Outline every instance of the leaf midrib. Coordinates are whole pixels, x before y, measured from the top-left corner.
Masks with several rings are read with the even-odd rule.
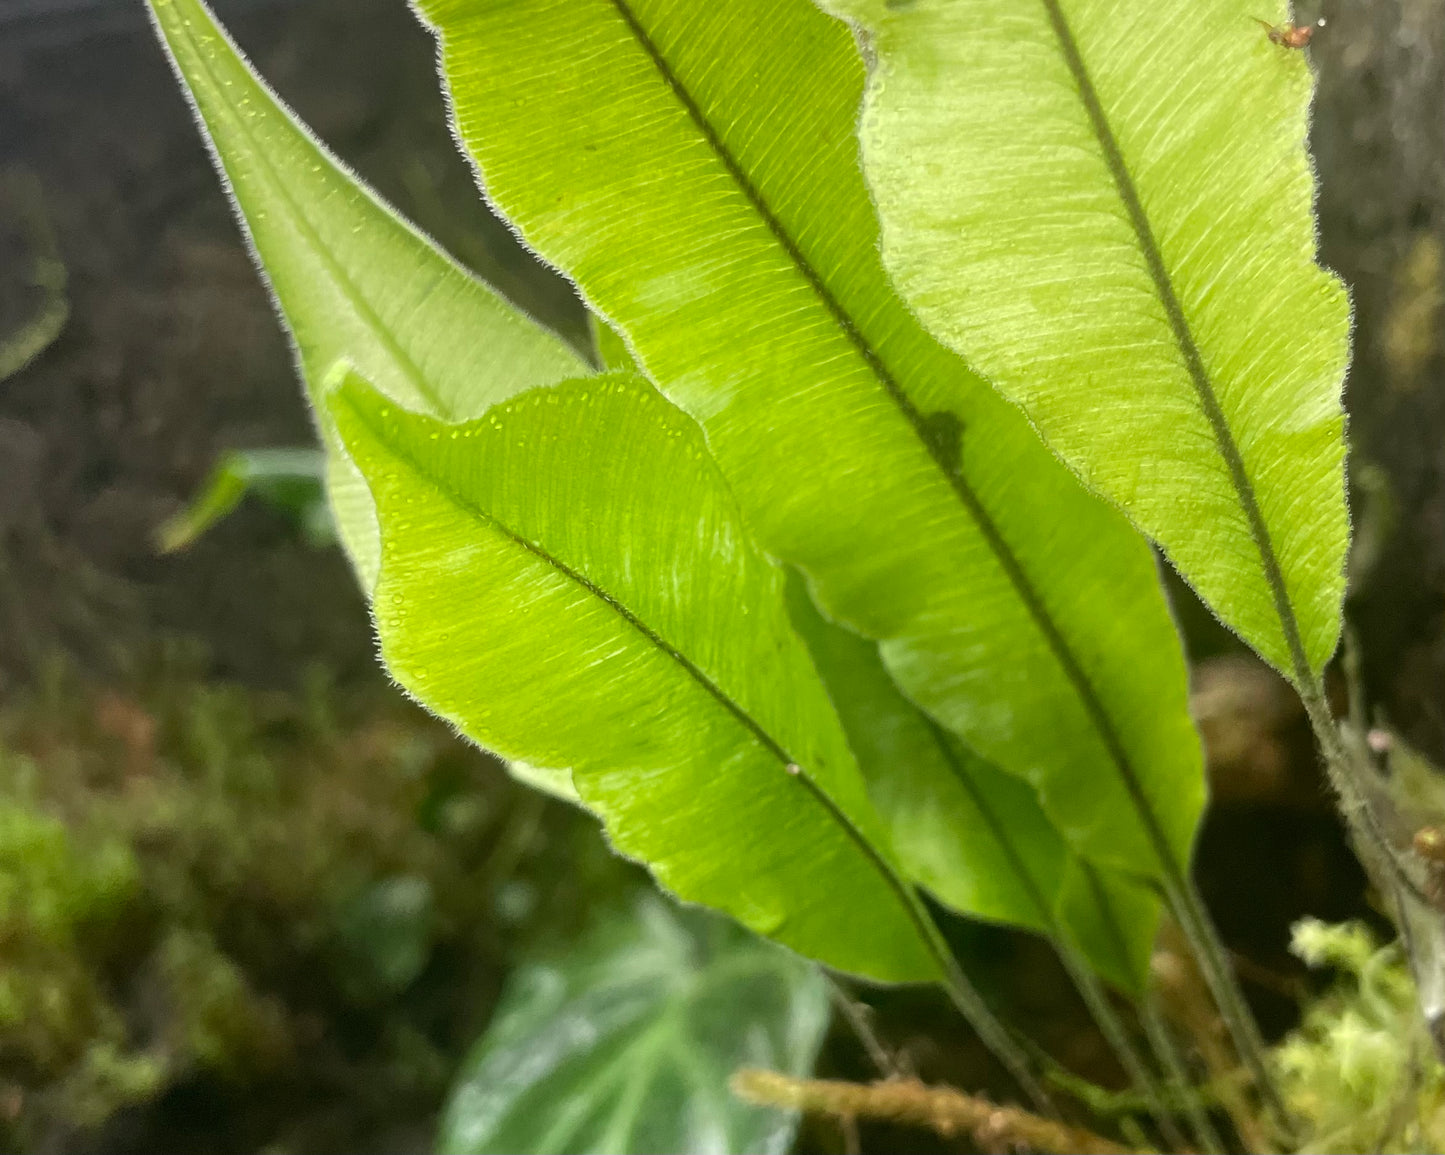
[[[626,604],[593,581],[498,519],[428,473],[422,462],[399,446],[388,442],[360,408],[353,405],[351,410],[385,449],[418,477],[434,485],[457,510],[489,527],[607,606],[650,645],[668,657],[725,710],[768,753],[780,763],[788,777],[798,782],[858,849],[896,897],[943,975],[949,972],[945,949],[937,939],[937,933],[920,907],[916,894],[815,779],[757,720],[690,659],[642,620]]]
[[[1041,0],[1115,185],[1124,206],[1204,416],[1209,423],[1261,561],[1298,683],[1302,688],[1311,685],[1313,676],[1276,549],[1252,482],[1183,307],[1134,180],[1062,6],[1062,0]]]
[[[588,1086],[586,1101],[568,1117],[554,1124],[538,1144],[539,1151],[559,1151],[575,1145],[588,1112],[618,1084],[635,1078],[650,1082],[657,1078],[657,1067],[647,1067],[644,1062],[657,1053],[667,1052],[677,1065],[688,1068],[698,1088],[707,1088],[714,1073],[698,1062],[689,1013],[710,990],[745,979],[777,977],[778,971],[764,956],[751,954],[683,976],[663,974],[655,978],[671,987],[656,1003],[648,1004],[644,1021],[633,1020],[610,1035],[609,1044],[616,1035],[632,1030],[634,1036],[609,1056],[603,1066],[603,1075]],[[622,1139],[636,1123],[636,1115],[621,1117],[619,1105],[614,1106],[605,1139]],[[618,1142],[599,1142],[598,1150],[622,1150]]]
[[[1026,894],[1035,907],[1041,921],[1053,936],[1058,932],[1053,909],[1045,900],[1041,888],[1025,864],[1024,858],[1009,833],[1006,825],[994,811],[957,755],[954,745],[938,723],[920,710],[919,714],[927,728],[931,737],[951,772],[984,820],[985,825],[1004,851],[1005,858],[1022,883]]]
[[[963,474],[961,463],[955,467],[931,435],[924,417],[873,346],[786,229],[712,125],[625,0],[608,0],[730,176],[878,381],[979,530],[1088,715],[1142,820],[1157,855],[1177,871],[1174,853],[1122,741],[1095,688],[1023,566]]]
[[[1130,953],[1127,936],[1113,902],[1096,867],[1086,860],[1077,859],[1079,869],[1084,873],[1086,882],[1098,908],[1103,923],[1110,940],[1121,959],[1127,963]]]
[[[1026,866],[1023,855],[1008,833],[1006,825],[992,808],[958,757],[956,748],[939,725],[920,711],[937,747],[962,787],[969,796],[996,840],[1003,847],[1006,859],[1023,884],[1025,892],[1035,907],[1048,936],[1058,944],[1071,944],[1063,919],[1055,907],[1048,903],[1038,882]],[[1127,962],[1129,955],[1127,939],[1095,866],[1086,859],[1076,857],[1079,866],[1086,874],[1111,942],[1120,959]]]

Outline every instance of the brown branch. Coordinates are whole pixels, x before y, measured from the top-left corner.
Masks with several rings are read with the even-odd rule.
[[[842,1081],[800,1079],[770,1071],[745,1068],[734,1075],[730,1087],[740,1098],[759,1105],[831,1115],[845,1119],[872,1119],[923,1126],[946,1138],[966,1133],[983,1149],[993,1151],[1028,1149],[1048,1155],[1129,1155],[1130,1149],[1082,1129],[1039,1117],[1020,1108],[1002,1107],[949,1087],[931,1087],[913,1079],[890,1079],[867,1085]]]

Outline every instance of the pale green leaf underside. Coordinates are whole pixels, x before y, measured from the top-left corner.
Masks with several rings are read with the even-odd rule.
[[[670,1155],[681,1152],[721,1155],[786,1155],[796,1128],[796,1115],[751,1107],[730,1094],[727,1080],[741,1066],[761,1067],[801,1077],[810,1074],[830,1018],[826,984],[816,968],[710,914],[673,907],[650,895],[640,898],[630,916],[602,925],[558,960],[528,963],[512,976],[490,1026],[462,1068],[442,1118],[438,1146],[443,1155],[564,1155],[578,1151],[607,1155]]]
[[[796,573],[789,581],[788,599],[794,625],[807,644],[842,721],[877,810],[891,828],[894,845],[904,869],[946,905],[965,914],[1018,925],[1078,943],[1094,970],[1121,988],[1137,992],[1147,984],[1148,962],[1158,927],[1159,901],[1141,888],[1119,878],[1104,882],[1102,894],[1080,889],[1076,860],[1026,784],[988,764],[901,695],[887,674],[874,643],[821,619]]]
[[[803,0],[536,0],[424,0],[420,9],[438,28],[459,130],[493,199],[535,249],[573,278],[593,306],[626,334],[631,351],[668,397],[703,423],[711,449],[765,547],[806,572],[827,614],[881,643],[886,666],[911,697],[995,764],[1035,785],[1051,818],[1083,854],[1128,870],[1155,872],[1159,850],[1185,858],[1203,801],[1200,750],[1187,716],[1184,664],[1149,552],[1120,515],[1090,496],[1043,448],[1023,418],[921,329],[891,287],[876,255],[877,225],[858,167],[854,123],[865,77],[848,31]]]
[[[1306,148],[1311,79],[1305,56],[1270,43],[1255,17],[1285,20],[1284,0],[923,0],[900,6],[877,0],[826,0],[864,26],[875,62],[861,126],[865,169],[882,217],[885,262],[924,322],[1022,407],[1054,450],[1153,538],[1219,615],[1284,673],[1298,680],[1327,662],[1338,640],[1348,526],[1344,501],[1341,384],[1348,358],[1349,308],[1343,285],[1315,263],[1311,174]],[[1284,594],[1299,625],[1294,640],[1282,605]]]
[[[180,78],[189,93],[241,221],[295,341],[299,361],[329,449],[328,485],[338,528],[366,589],[374,582],[378,548],[374,515],[361,478],[336,449],[317,391],[334,362],[345,358],[397,404],[453,420],[478,416],[493,403],[528,388],[587,372],[582,356],[466,272],[390,209],[325,149],[260,80],[200,0],[151,0],[151,12]]]
[[[465,426],[448,426],[400,410],[353,380],[338,387],[330,405],[347,450],[370,484],[382,528],[383,556],[373,607],[385,661],[403,686],[483,746],[535,766],[570,768],[577,794],[603,820],[618,850],[648,864],[662,883],[684,898],[726,910],[748,926],[832,966],[886,981],[936,980],[940,970],[915,899],[891,866],[887,841],[829,699],[787,617],[782,572],[753,546],[696,425],[638,378],[616,373],[529,392]]]

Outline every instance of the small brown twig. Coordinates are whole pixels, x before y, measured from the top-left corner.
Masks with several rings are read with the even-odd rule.
[[[993,1151],[1028,1149],[1048,1155],[1130,1155],[1131,1149],[1079,1128],[1043,1118],[1017,1107],[1000,1107],[982,1098],[947,1087],[932,1087],[913,1079],[889,1079],[871,1084],[797,1078],[770,1071],[746,1068],[734,1074],[730,1087],[740,1098],[759,1105],[831,1115],[840,1118],[883,1120],[926,1127],[945,1138],[967,1133],[982,1149]]]

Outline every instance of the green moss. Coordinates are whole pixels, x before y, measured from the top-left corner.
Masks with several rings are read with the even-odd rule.
[[[620,870],[585,817],[517,788],[503,771],[381,684],[341,693],[321,672],[310,675],[297,694],[274,694],[206,680],[196,654],[171,648],[122,687],[96,687],[58,666],[32,695],[0,710],[0,1150],[42,1148],[78,1131],[101,1129],[122,1107],[153,1149],[186,1147],[166,1104],[173,1088],[199,1088],[241,1148],[364,1150],[398,1122],[424,1127],[436,1110],[453,1068],[484,1019],[512,956],[537,930],[570,920],[576,907],[619,883]],[[521,887],[538,897],[522,910],[502,898]]]
[[[170,1020],[172,1034],[166,1049],[178,1059],[231,1079],[270,1073],[284,1065],[294,1050],[285,1008],[276,998],[257,994],[240,967],[220,951],[208,934],[179,928],[170,930],[157,950],[157,974],[174,1014]]]
[[[78,846],[64,823],[36,809],[25,797],[35,793],[36,766],[27,759],[11,759],[1,769],[9,797],[0,796],[0,927],[19,929],[53,944],[69,945],[78,931],[100,919],[115,918],[134,894],[138,879],[137,863],[129,848],[119,840],[104,837]]]
[[[171,1068],[163,1056],[126,1050],[123,1046],[109,1039],[93,1039],[81,1059],[58,1084],[51,1096],[50,1110],[63,1117],[68,1126],[79,1128],[96,1127],[102,1124],[118,1109],[146,1102],[164,1090]]]
[[[0,797],[0,1061],[57,1075],[83,1055],[87,1038],[111,1039],[115,1031],[103,991],[81,957],[84,942],[120,917],[134,897],[138,881],[137,863],[126,847],[112,839],[76,840],[62,822],[25,804],[19,788],[34,781],[34,764],[13,757],[4,764],[14,792],[8,800]]]
[[[1367,928],[1357,922],[1334,926],[1306,919],[1295,926],[1292,950],[1313,967],[1333,967],[1338,974],[1329,989],[1305,1006],[1303,1022],[1275,1051],[1287,1103],[1304,1125],[1300,1150],[1346,1153],[1445,1151],[1445,1070],[1436,1057],[1418,1013],[1414,985],[1397,944],[1381,947]]]

